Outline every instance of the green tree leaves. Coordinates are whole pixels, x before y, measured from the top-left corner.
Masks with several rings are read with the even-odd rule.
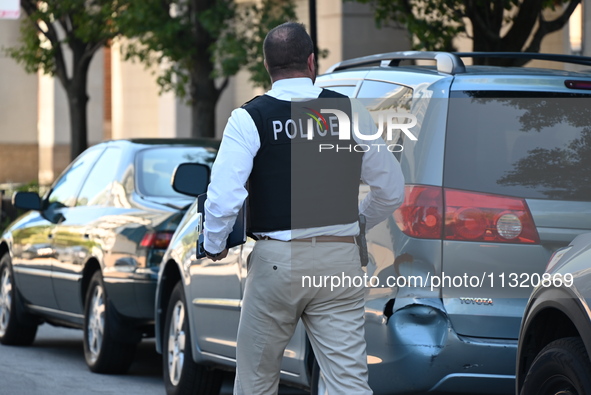
[[[68,99],[71,135],[71,160],[79,155],[87,147],[87,82],[89,65],[95,53],[111,39],[119,34],[113,19],[125,5],[123,1],[113,0],[47,0],[43,1],[29,0],[20,0],[27,17],[23,19],[21,27],[21,41],[19,46],[4,50],[25,68],[26,72],[33,73],[39,71],[56,77],[65,89]]]
[[[117,16],[116,22],[122,34],[131,39],[123,48],[125,59],[139,60],[147,66],[155,66],[156,80],[162,91],[174,91],[177,96],[185,99],[192,108],[192,136],[214,137],[215,129],[215,106],[230,77],[236,74],[240,69],[245,68],[251,72],[251,80],[254,85],[268,87],[270,82],[263,65],[262,42],[270,29],[283,22],[296,19],[294,1],[264,0],[260,3],[237,3],[232,0],[127,0],[127,8]]]
[[[500,52],[539,52],[542,39],[547,35],[562,28],[569,19],[580,0],[369,0],[356,0],[363,3],[370,3],[375,9],[376,23],[381,24],[390,21],[395,21],[405,26],[411,34],[413,50],[454,51],[453,39],[464,34],[473,41],[473,51]],[[475,62],[504,65],[522,65],[526,61],[507,59],[482,59]],[[555,19],[545,20],[544,11],[550,9],[560,13]]]

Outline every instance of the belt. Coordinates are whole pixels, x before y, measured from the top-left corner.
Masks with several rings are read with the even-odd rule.
[[[262,240],[270,240],[288,242],[329,242],[333,242],[350,243],[355,244],[355,236],[320,236],[305,238],[288,240],[288,241],[274,239],[268,236],[264,236],[259,239]]]

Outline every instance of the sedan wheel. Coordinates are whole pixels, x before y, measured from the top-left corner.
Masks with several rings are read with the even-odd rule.
[[[163,374],[167,395],[219,395],[222,381],[222,372],[218,370],[209,368],[194,362],[192,354],[192,346],[189,328],[189,318],[187,314],[186,305],[182,284],[178,283],[174,288],[169,301],[166,317],[165,327],[163,333],[168,337],[163,339]]]
[[[577,337],[570,337],[557,340],[550,343],[537,355],[526,376],[520,395],[584,395],[591,394],[591,363],[587,352],[581,339]]]
[[[179,384],[181,376],[181,371],[184,364],[186,339],[184,328],[185,312],[183,303],[179,299],[173,307],[172,314],[172,321],[170,326],[168,343],[168,351],[167,355],[168,361],[168,370],[171,383],[176,386]]]
[[[86,298],[84,324],[84,349],[86,362],[91,371],[98,373],[125,373],[129,368],[134,358],[136,343],[124,342],[117,337],[130,329],[121,327],[117,323],[117,318],[115,312],[111,310],[100,271],[97,271],[91,279]]]
[[[12,280],[8,268],[3,268],[2,273],[0,277],[0,337],[4,336],[8,327],[11,312],[12,300]]]
[[[105,319],[104,320],[105,307],[103,293],[103,289],[100,287],[95,287],[93,293],[90,303],[87,332],[91,362],[95,362],[100,353],[103,339]]]
[[[6,253],[0,260],[0,343],[7,345],[29,345],[34,341],[38,326],[34,318],[25,313],[20,306],[16,296],[17,294],[13,276],[10,256]]]

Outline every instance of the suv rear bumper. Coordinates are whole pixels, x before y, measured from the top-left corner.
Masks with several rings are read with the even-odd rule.
[[[378,335],[374,330],[384,332],[386,342],[379,351],[368,348],[370,375],[370,385],[376,394],[437,392],[499,394],[512,394],[515,387],[515,369],[517,344],[517,340],[473,338],[458,335],[454,330],[446,314],[441,310],[429,305],[424,305],[419,302],[397,310],[381,329],[374,325],[366,326],[368,338]]]

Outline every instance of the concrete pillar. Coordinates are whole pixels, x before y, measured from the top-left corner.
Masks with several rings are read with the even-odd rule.
[[[382,24],[381,28],[376,28],[375,16],[375,12],[369,4],[362,4],[355,2],[346,1],[342,3],[343,8],[342,15],[343,24],[341,45],[344,59],[389,52],[410,50],[410,41],[409,36],[405,28],[391,22]]]
[[[159,96],[158,101],[159,118],[158,131],[158,136],[165,138],[191,138],[191,110],[184,99],[180,99],[172,92],[165,92]]]
[[[27,74],[23,67],[7,56],[4,51],[0,51],[0,180],[0,184],[9,182],[26,183],[37,180],[38,156],[37,131],[37,114],[38,110],[37,95],[38,83],[36,74]],[[20,33],[20,20],[0,20],[0,48],[18,46]]]
[[[319,62],[319,74],[325,73],[326,69],[336,63],[345,59],[343,39],[344,34],[343,15],[344,2],[340,0],[317,1],[317,28],[318,40],[317,44],[319,51],[328,50],[328,55],[324,58],[320,57]]]
[[[381,28],[376,27],[374,11],[370,5],[338,0],[317,1],[318,29],[318,45],[320,50],[324,49],[328,50],[328,56],[319,62],[319,72],[323,73],[327,68],[340,61],[353,58],[381,53],[406,50],[410,49],[410,42],[406,30],[392,23],[386,24]]]
[[[158,109],[159,113],[158,122],[158,134],[162,137],[168,137],[172,138],[175,137],[177,120],[176,117],[176,98],[173,92],[165,92],[160,97],[158,101]]]
[[[112,139],[139,138],[190,138],[190,109],[183,99],[178,98],[172,91],[160,93],[160,88],[156,82],[156,69],[146,69],[144,65],[136,62],[125,61],[121,53],[121,49],[125,44],[124,38],[114,42],[111,49],[112,112]]]
[[[152,138],[159,137],[162,126],[159,120],[159,88],[156,82],[156,77],[140,63],[123,60],[121,53],[122,42],[118,39],[113,43],[111,52],[112,76],[112,139],[137,138]]]

